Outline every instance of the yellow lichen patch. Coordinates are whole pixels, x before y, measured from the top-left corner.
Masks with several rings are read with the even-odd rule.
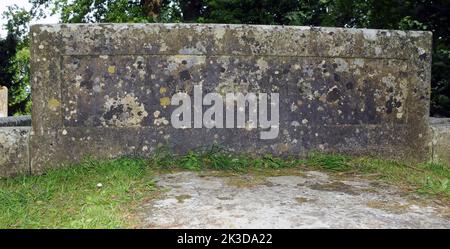
[[[160,94],[163,94],[167,92],[167,88],[163,87],[161,87],[160,90]]]
[[[55,111],[60,106],[60,102],[56,99],[53,98],[48,101],[48,106],[51,110]]]
[[[108,67],[108,71],[110,74],[114,74],[116,70],[116,67],[114,66],[110,66]]]
[[[164,107],[170,105],[171,102],[169,97],[162,97],[164,98],[160,98],[160,105]]]

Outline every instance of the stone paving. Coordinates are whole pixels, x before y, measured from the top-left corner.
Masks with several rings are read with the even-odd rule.
[[[335,177],[318,171],[308,171],[302,174],[268,177],[260,177],[256,175],[222,176],[217,172],[181,172],[159,175],[157,184],[164,190],[161,198],[148,203],[143,207],[142,218],[146,228],[450,228],[450,207],[419,196],[404,193],[398,188],[370,180],[355,178]]]

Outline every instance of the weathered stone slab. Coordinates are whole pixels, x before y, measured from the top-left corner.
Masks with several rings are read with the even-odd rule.
[[[0,86],[0,118],[9,116],[8,115],[8,90],[6,87]]]
[[[127,154],[147,155],[160,146],[168,146],[180,153],[197,147],[218,144],[237,152],[303,155],[312,150],[415,160],[427,160],[429,150],[426,146],[431,138],[428,126],[431,47],[431,32],[352,29],[237,25],[163,24],[62,24],[58,25],[36,25],[31,28],[31,60],[33,103],[33,134],[31,138],[31,162],[33,173],[64,163],[76,162],[85,156],[109,157]],[[260,129],[208,128],[175,129],[171,124],[171,115],[177,107],[170,104],[171,96],[182,91],[193,97],[193,88],[202,85],[203,94],[215,92],[223,96],[230,92],[279,94],[279,133],[275,139],[260,140]]]
[[[0,178],[7,177],[11,177],[15,176],[19,174],[25,174],[30,173],[29,160],[29,149],[28,145],[29,139],[29,134],[31,130],[31,127],[0,127]]]

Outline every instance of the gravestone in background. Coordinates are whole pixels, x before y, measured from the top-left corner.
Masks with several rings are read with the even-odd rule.
[[[0,85],[0,118],[9,116],[8,115],[8,90],[7,88]]]

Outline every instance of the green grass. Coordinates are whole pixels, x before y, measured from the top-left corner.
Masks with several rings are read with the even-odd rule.
[[[148,159],[130,158],[122,158],[111,160],[86,160],[82,163],[65,169],[52,170],[41,176],[25,176],[0,181],[0,228],[112,228],[135,227],[140,224],[135,215],[140,204],[157,196],[159,192],[154,183],[153,178],[155,172],[181,169],[198,171],[211,169],[234,173],[258,172],[258,174],[274,174],[274,172],[290,174],[307,170],[321,170],[336,175],[355,175],[372,178],[399,186],[407,192],[419,193],[428,197],[450,202],[450,167],[442,164],[431,163],[416,165],[364,157],[354,158],[342,155],[313,153],[306,159],[284,158],[271,155],[255,156],[244,154],[235,154],[216,146],[209,148],[201,148],[181,156],[162,149]],[[101,183],[101,187],[96,186]]]
[[[286,158],[278,157],[271,155],[257,156],[253,156],[245,154],[235,154],[218,147],[214,146],[210,148],[201,148],[190,152],[184,155],[178,155],[171,153],[164,149],[155,153],[150,160],[151,167],[155,169],[176,169],[180,168],[188,170],[206,170],[210,169],[219,170],[229,170],[243,172],[256,169],[260,170],[269,169],[283,169],[299,167],[299,170],[310,169],[314,169],[326,171],[333,173],[341,173],[356,174],[362,176],[370,176],[387,183],[396,185],[407,191],[414,192],[441,198],[447,201],[450,200],[450,167],[443,164],[434,163],[430,163],[415,165],[388,160],[384,160],[366,157],[359,157],[353,158],[345,155],[333,154],[311,153],[306,159]]]
[[[177,155],[164,148],[156,152],[150,157],[149,162],[150,166],[155,169],[177,169],[179,168],[189,170],[205,170],[209,169],[218,170],[225,170],[244,171],[255,168],[262,169],[278,169],[294,167],[305,163],[305,160],[302,160],[291,157],[285,158],[277,157],[270,154],[259,156],[254,156],[246,154],[238,154],[230,152],[219,146],[211,146],[213,147],[200,148],[196,150],[190,151],[186,154],[182,155]]]
[[[135,221],[132,216],[133,210],[142,199],[152,195],[155,189],[152,178],[152,173],[148,168],[145,160],[139,159],[121,158],[116,160],[100,161],[87,160],[82,164],[64,169],[52,170],[41,176],[26,176],[0,181],[0,228],[108,228],[133,227]],[[97,187],[100,182],[103,187]]]
[[[347,171],[351,169],[352,168],[349,163],[350,157],[344,156],[345,155],[334,154],[330,154],[312,153],[308,158],[305,163],[310,166],[326,170],[338,172],[339,171]]]
[[[413,165],[409,163],[403,163],[391,160],[385,160],[367,157],[361,157],[353,158],[341,155],[312,154],[306,161],[307,166],[324,170],[335,172],[349,173],[356,174],[363,176],[370,176],[378,180],[401,187],[406,191],[415,192],[442,199],[446,201],[450,201],[450,186],[449,182],[450,176],[450,167],[441,163],[426,163]]]

